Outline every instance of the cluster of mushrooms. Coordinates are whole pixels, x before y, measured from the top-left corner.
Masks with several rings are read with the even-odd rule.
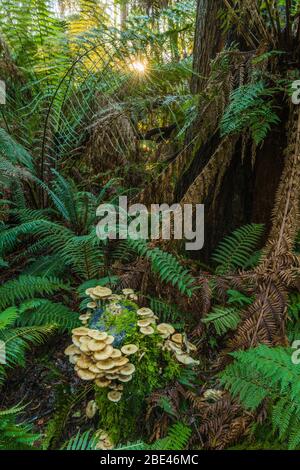
[[[118,402],[122,396],[123,384],[130,381],[135,370],[135,366],[129,362],[129,356],[138,352],[138,347],[130,344],[122,346],[121,350],[113,347],[114,337],[106,332],[102,332],[84,327],[79,327],[72,331],[73,334],[72,339],[73,343],[65,350],[65,354],[69,356],[70,362],[75,365],[74,369],[82,380],[89,381],[94,381],[98,387],[103,388],[107,387],[111,389],[107,396],[110,401],[114,402]]]
[[[184,335],[177,333],[171,324],[163,323],[157,325],[156,321],[158,318],[150,308],[142,308],[137,311],[138,318],[137,324],[140,329],[140,333],[144,335],[150,335],[157,332],[164,341],[162,344],[162,348],[175,354],[176,360],[182,364],[187,365],[195,365],[200,363],[194,360],[189,354],[191,352],[195,352],[198,348],[188,341]]]
[[[138,345],[132,344],[125,344],[120,349],[113,346],[115,337],[108,332],[92,329],[87,326],[93,310],[103,306],[103,301],[109,301],[108,309],[112,315],[122,315],[122,306],[117,302],[127,299],[136,301],[137,297],[132,289],[123,289],[123,295],[115,295],[109,288],[99,286],[86,290],[86,294],[93,300],[87,304],[88,312],[80,316],[83,326],[72,330],[72,345],[68,346],[65,351],[77,374],[82,380],[95,382],[98,387],[110,389],[107,396],[110,401],[117,403],[121,400],[124,383],[131,381],[135,370],[134,364],[130,363],[130,357],[139,351]],[[150,308],[139,308],[137,312],[137,325],[141,334],[147,336],[154,334],[159,334],[163,341],[161,345],[162,349],[172,352],[175,356],[177,361],[185,365],[192,365],[199,364],[188,353],[197,350],[195,346],[186,340],[185,335],[177,333],[172,325],[163,323],[157,325],[158,318]]]

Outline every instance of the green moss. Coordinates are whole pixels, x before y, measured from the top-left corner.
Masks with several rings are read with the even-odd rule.
[[[135,372],[131,381],[124,384],[124,388],[121,400],[117,403],[110,402],[107,397],[109,389],[96,389],[96,399],[99,409],[100,422],[99,427],[108,431],[115,444],[129,440],[135,436],[139,439],[139,433],[143,432],[144,421],[142,417],[146,410],[146,400],[155,389],[163,388],[179,377],[183,367],[176,360],[172,353],[162,350],[163,341],[157,333],[150,335],[142,335],[137,325],[138,317],[136,312],[138,308],[133,302],[121,301],[123,307],[122,314],[116,315],[111,312],[108,305],[103,317],[107,329],[117,333],[127,333],[122,344],[136,344],[139,348],[138,353],[130,356],[130,362],[135,365]],[[134,310],[129,310],[125,307],[130,307]]]

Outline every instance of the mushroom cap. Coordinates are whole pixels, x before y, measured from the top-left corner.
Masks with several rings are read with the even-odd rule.
[[[96,377],[96,375],[90,371],[88,370],[78,369],[77,374],[82,380],[87,380],[85,381],[94,380]]]
[[[109,345],[107,345],[106,344],[105,349],[95,352],[94,356],[95,360],[99,361],[108,359],[109,358],[110,358],[113,351],[113,347]]]
[[[121,374],[118,379],[121,382],[126,383],[132,380],[132,375],[125,376],[125,375],[122,376]]]
[[[95,400],[91,400],[87,403],[86,410],[86,414],[87,418],[92,419],[95,415],[97,411],[97,405]]]
[[[71,356],[69,356],[69,362],[74,365],[78,363],[77,362],[80,356],[76,354],[75,354]]]
[[[79,348],[80,344],[81,344],[79,340],[79,336],[72,336],[72,340],[73,344]]]
[[[87,346],[90,351],[97,352],[104,350],[104,349],[108,347],[104,341],[99,341],[92,339],[91,341],[91,338],[87,344]]]
[[[89,366],[88,370],[96,374],[98,374],[102,372],[95,364],[93,364]]]
[[[155,324],[155,320],[152,318],[146,318],[148,319],[139,320],[137,323],[138,326],[141,327],[146,327],[152,325],[150,324]]]
[[[90,302],[88,303],[87,304],[87,308],[91,309],[95,309],[97,306],[96,302]]]
[[[137,311],[137,315],[141,316],[142,317],[146,316],[146,317],[150,316],[150,317],[154,316],[154,312],[149,308],[144,308],[146,307],[139,309]]]
[[[90,351],[87,345],[88,344],[82,343],[81,343],[79,348],[80,350],[81,351],[85,353],[88,353]]]
[[[118,374],[113,374],[107,373],[106,376],[106,378],[110,380],[114,380],[118,379]]]
[[[93,364],[88,360],[87,359],[87,358],[83,356],[82,356],[78,359],[77,364],[77,366],[81,369],[87,369]]]
[[[121,366],[117,366],[119,367],[114,367],[107,372],[107,373],[112,374],[118,374]]]
[[[113,294],[110,288],[100,286],[96,286],[91,293],[94,297],[99,298],[106,298]]]
[[[129,363],[120,369],[120,374],[123,375],[128,376],[133,374],[135,370],[135,366],[133,364]]]
[[[122,355],[121,351],[118,349],[113,349],[113,350],[110,357],[114,359],[120,358]]]
[[[95,380],[95,384],[100,388],[105,388],[109,386],[111,382],[111,381],[103,377],[104,378],[98,378]]]
[[[77,328],[76,328],[72,330],[72,334],[76,336],[83,336],[88,335],[89,329],[85,327],[79,327]]]
[[[139,347],[134,344],[127,344],[129,345],[125,345],[121,348],[121,352],[127,356],[134,354],[139,350]]]
[[[109,335],[105,332],[103,332],[96,330],[91,329],[88,331],[88,335],[89,337],[98,341],[105,341],[108,336]]]
[[[176,333],[178,334],[173,334],[172,337],[172,341],[177,344],[180,344],[180,346],[183,342],[183,335]]]
[[[184,354],[183,353],[178,344],[177,344],[172,341],[169,341],[169,339],[166,343],[166,347],[172,351],[180,355],[180,354]]]
[[[89,288],[85,290],[85,294],[88,296],[93,293],[94,288]]]
[[[157,326],[157,331],[160,333],[165,334],[169,333],[169,335],[171,335],[175,333],[175,330],[173,326],[169,324],[165,323],[162,323]]]
[[[114,341],[115,337],[114,339],[114,336],[110,335],[109,334],[105,340],[105,342],[107,345],[111,345]]]
[[[69,356],[73,356],[74,354],[78,354],[80,352],[78,348],[78,347],[73,344],[69,345],[64,351],[65,355]]]
[[[115,402],[119,402],[122,396],[122,393],[120,391],[116,391],[112,390],[114,391],[110,391],[107,396],[110,401]]]
[[[137,301],[138,300],[138,296],[135,294],[130,294],[129,297],[129,299],[133,301]]]
[[[148,327],[142,327],[140,328],[140,332],[144,335],[150,335],[154,333],[155,332],[153,328],[150,326],[146,326]]]
[[[124,297],[121,295],[116,294],[112,294],[109,298],[109,300],[114,300],[114,301],[118,300],[122,300]]]
[[[79,320],[84,321],[88,320],[91,316],[89,313],[85,313],[87,314],[83,314],[79,316]]]
[[[133,289],[127,288],[123,289],[122,288],[122,292],[125,296],[134,294],[135,293]]]
[[[77,338],[79,338],[79,342],[81,346],[81,344],[86,344],[91,340],[89,336],[82,336]]]
[[[103,370],[108,370],[113,369],[115,365],[113,360],[109,358],[110,359],[101,360],[103,361],[98,361],[96,364],[98,368],[102,371]]]
[[[113,360],[114,361],[114,365],[118,367],[120,367],[126,365],[129,361],[129,359],[128,358],[123,356],[123,357],[118,358]]]
[[[194,365],[199,364],[199,361],[196,361],[192,358],[186,354],[180,354],[182,355],[176,354],[176,357],[177,361],[185,365]]]

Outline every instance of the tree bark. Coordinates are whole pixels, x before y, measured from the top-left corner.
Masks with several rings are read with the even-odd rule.
[[[194,60],[193,67],[194,73],[191,84],[191,91],[195,94],[201,92],[203,89],[210,72],[210,63],[223,48],[223,36],[221,28],[221,22],[219,18],[219,13],[223,5],[223,0],[198,0],[197,7],[196,29],[195,33],[194,50]]]

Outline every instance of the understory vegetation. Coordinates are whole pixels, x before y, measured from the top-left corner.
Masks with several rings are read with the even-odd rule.
[[[40,449],[45,450],[147,450],[300,449],[300,277],[299,187],[300,183],[300,77],[300,0],[257,1],[189,0],[2,0],[0,6],[0,217],[0,450]],[[97,209],[102,203],[117,207],[120,196],[126,196],[131,204],[205,204],[205,244],[199,252],[185,250],[184,240],[102,239],[97,235]]]

